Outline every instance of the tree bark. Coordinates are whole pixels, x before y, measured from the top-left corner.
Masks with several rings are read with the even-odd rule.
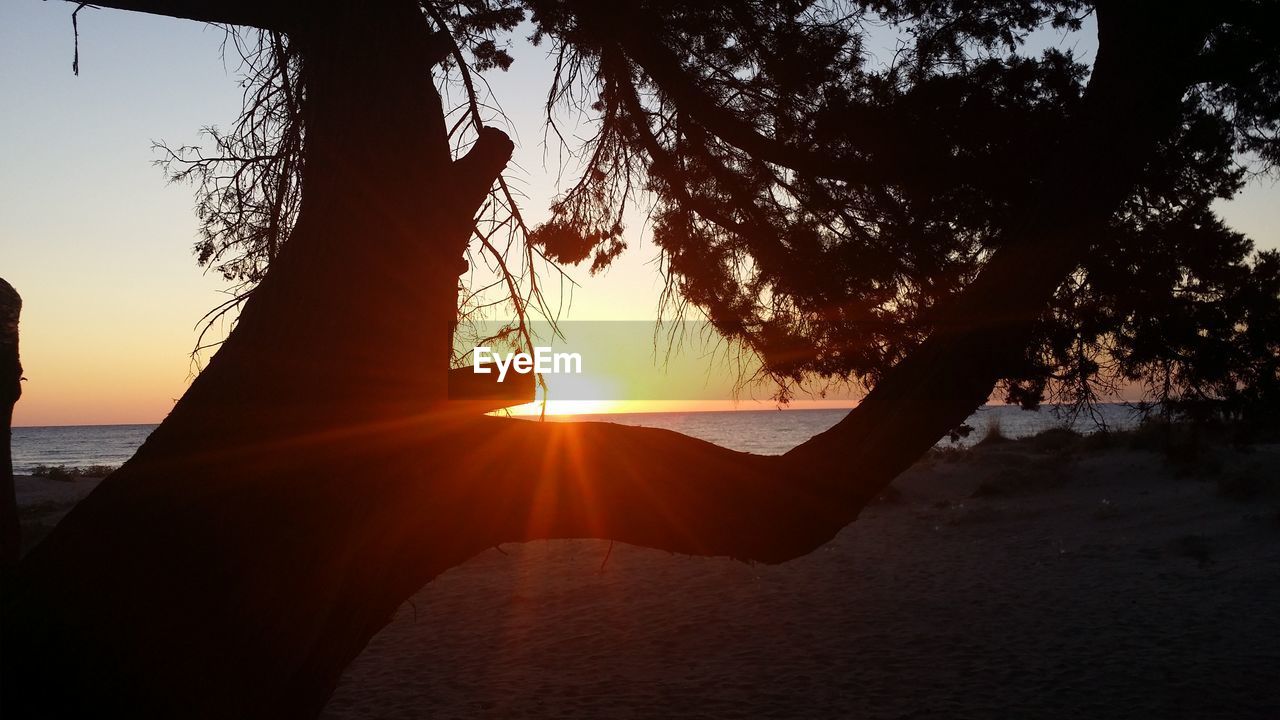
[[[8,573],[17,562],[21,553],[21,535],[15,491],[11,449],[12,435],[11,430],[13,409],[21,394],[22,369],[19,352],[19,318],[22,304],[20,296],[8,282],[0,278],[0,419],[3,423],[3,448],[0,452],[0,573]]]
[[[307,3],[294,0],[110,0],[92,4],[97,7],[125,10],[215,24],[250,26],[269,30],[290,31],[298,19],[306,14]]]
[[[304,59],[307,179],[298,224],[224,345],[137,454],[84,501],[24,561],[3,596],[2,701],[6,717],[124,713],[146,717],[310,717],[319,712],[340,671],[391,614],[381,595],[355,597],[351,590],[384,583],[392,568],[359,556],[369,541],[351,535],[362,515],[362,493],[378,484],[378,459],[361,448],[386,446],[378,436],[398,439],[424,415],[444,414],[458,271],[478,204],[510,156],[512,143],[498,131],[484,131],[467,157],[452,162],[440,102],[430,70],[439,48],[415,1],[310,6],[290,29]]]
[[[488,130],[466,158],[451,162],[439,98],[427,69],[437,54],[416,3],[400,0],[354,9],[313,6],[289,32],[304,55],[307,175],[299,224],[221,350],[135,457],[98,487],[24,561],[3,594],[2,700],[7,717],[101,715],[267,718],[316,717],[343,670],[407,597],[429,579],[495,544],[541,538],[600,537],[685,553],[776,563],[805,554],[833,537],[893,477],[984,401],[1025,341],[1029,324],[1134,183],[1146,158],[1176,115],[1182,85],[1158,63],[1195,52],[1195,34],[1148,24],[1121,6],[1100,18],[1100,50],[1078,136],[1063,142],[1059,175],[976,282],[956,302],[955,318],[887,376],[847,420],[781,458],[739,453],[666,431],[595,423],[551,424],[472,416],[447,410],[449,328],[454,315],[457,268],[469,236],[472,213],[512,151],[506,136]]]

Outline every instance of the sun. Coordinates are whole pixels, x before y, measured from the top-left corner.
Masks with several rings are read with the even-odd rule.
[[[619,389],[620,384],[615,379],[592,373],[578,374],[550,375],[543,376],[548,386],[538,391],[538,398],[532,402],[506,408],[511,415],[522,416],[538,416],[543,414],[543,400],[546,400],[545,415],[579,415],[619,413],[627,403]]]
[[[625,403],[611,400],[557,400],[553,399],[546,402],[546,415],[579,415],[606,414],[624,412]],[[508,408],[505,410],[515,416],[540,416],[543,412],[543,405],[540,401],[536,401]]]

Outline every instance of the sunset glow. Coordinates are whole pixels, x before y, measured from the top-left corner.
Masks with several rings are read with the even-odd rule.
[[[0,25],[0,209],[0,719],[225,720],[412,718],[987,718],[1276,718],[1280,537],[1280,0],[879,2],[412,0],[304,4],[286,0],[2,0]]]
[[[15,406],[15,425],[158,423],[190,384],[199,318],[225,299],[226,282],[197,268],[190,251],[198,232],[190,187],[167,184],[149,149],[153,140],[192,143],[203,125],[227,126],[239,113],[240,93],[233,67],[218,60],[223,34],[202,24],[138,13],[98,12],[92,15],[92,32],[82,33],[78,44],[84,59],[79,78],[68,71],[69,35],[67,15],[56,3],[5,3],[0,29],[6,59],[21,71],[0,74],[5,96],[23,99],[25,111],[0,114],[7,159],[0,183],[0,267],[24,298],[22,355],[27,369],[23,400]],[[591,276],[584,267],[568,269],[576,286],[562,320],[654,322],[663,283],[652,265],[656,252],[637,217],[630,245],[605,275]],[[542,121],[542,79],[551,69],[551,60],[520,45],[520,60],[510,71],[486,76],[517,127],[535,129]],[[1280,203],[1271,182],[1251,181],[1237,199],[1219,204],[1232,226],[1251,235],[1261,248],[1280,248]],[[737,404],[729,382],[682,405],[605,402],[564,404],[556,401],[547,410],[554,414],[770,408],[767,389]],[[516,150],[517,181],[528,198],[526,221],[535,224],[559,189],[555,165],[531,131]],[[630,381],[669,382],[657,358],[646,352],[643,366],[624,371]],[[694,354],[690,381],[724,380],[724,367]],[[654,399],[652,391],[628,392],[624,397]],[[218,340],[228,326],[217,326],[208,340]],[[541,409],[518,408],[516,414],[537,415]],[[99,121],[81,122],[87,112]]]

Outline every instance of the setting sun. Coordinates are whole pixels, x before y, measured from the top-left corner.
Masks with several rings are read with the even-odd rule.
[[[303,3],[292,0],[2,0],[0,21],[0,385],[6,442],[0,468],[0,715],[6,720],[117,717],[157,720],[563,719],[1135,718],[1275,720],[1280,709],[1280,533],[1280,185],[1280,0],[876,0],[380,0]]]

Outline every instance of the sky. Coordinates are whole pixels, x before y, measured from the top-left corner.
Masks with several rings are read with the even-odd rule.
[[[151,143],[194,144],[205,125],[228,126],[238,115],[240,96],[235,61],[221,59],[222,30],[198,23],[127,12],[87,8],[79,14],[80,76],[73,75],[72,3],[37,0],[4,0],[0,5],[0,187],[0,274],[22,294],[21,352],[27,381],[13,421],[16,426],[158,422],[183,392],[196,368],[191,359],[201,316],[226,298],[227,283],[197,267],[191,249],[197,235],[193,187],[166,183]],[[526,194],[525,215],[536,223],[556,194],[561,157],[543,144],[542,102],[549,83],[549,64],[544,50],[519,43],[512,71],[486,74],[511,123],[505,127],[518,145],[509,179]],[[591,277],[584,268],[568,269],[578,284],[564,318],[573,321],[656,319],[662,286],[654,248],[637,222],[627,233],[629,249],[605,275]],[[1233,227],[1250,235],[1260,247],[1280,248],[1280,187],[1263,178],[1220,209]]]

